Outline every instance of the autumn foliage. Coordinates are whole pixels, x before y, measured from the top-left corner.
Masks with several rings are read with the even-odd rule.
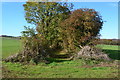
[[[36,63],[46,59],[46,58],[51,57],[57,53],[54,52],[61,51],[69,55],[73,55],[77,53],[81,48],[81,47],[86,45],[90,45],[94,39],[98,36],[100,31],[102,28],[103,22],[101,17],[98,12],[93,9],[83,8],[72,11],[73,5],[68,3],[64,3],[48,2],[25,2],[27,3],[22,6],[24,6],[25,14],[25,18],[27,22],[35,26],[34,28],[26,27],[25,25],[25,31],[22,32],[23,51],[19,53],[22,55],[19,58],[19,60],[17,56],[14,61],[16,61],[21,62],[19,61],[25,62],[25,61],[29,62],[32,60]],[[12,59],[13,61],[13,56]]]
[[[61,23],[61,25],[63,32],[63,37],[64,35],[66,39],[63,38],[63,40],[65,48],[67,48],[71,51],[75,52],[76,50],[77,49],[78,49],[80,45],[83,46],[90,44],[92,40],[96,38],[99,34],[100,29],[102,29],[103,22],[101,17],[94,9],[90,9],[84,8],[86,9],[79,9],[71,12],[70,17],[65,20]]]
[[[26,14],[25,17],[28,23],[34,24],[36,27],[35,32],[32,33],[33,34],[35,34],[31,36],[27,36],[25,39],[26,36],[23,36],[24,43],[26,44],[25,40],[26,41],[28,41],[29,45],[25,45],[27,48],[27,46],[30,47],[31,45],[30,51],[37,56],[41,55],[41,56],[37,58],[44,57],[46,58],[48,56],[50,57],[56,54],[55,52],[58,51],[64,51],[64,53],[71,55],[73,55],[77,53],[81,48],[81,46],[89,45],[92,44],[99,34],[99,33],[102,28],[103,22],[101,17],[98,12],[93,9],[83,8],[72,11],[69,11],[73,8],[72,4],[62,3],[63,4],[59,3],[48,2],[42,3],[43,2],[36,3],[38,2],[32,3],[27,2],[24,6]],[[30,40],[26,40],[30,38],[31,38]],[[31,33],[29,30],[30,33],[28,34],[32,34]],[[24,34],[26,34],[25,32]],[[46,56],[43,56],[44,55]]]

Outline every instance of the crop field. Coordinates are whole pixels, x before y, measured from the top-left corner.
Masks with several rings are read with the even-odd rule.
[[[109,66],[110,65],[104,64],[99,66],[95,64],[99,63],[98,62],[93,60],[94,61],[86,61],[81,59],[77,60],[61,60],[58,62],[57,63],[57,59],[50,59],[53,61],[49,64],[40,63],[37,65],[32,62],[28,64],[13,63],[9,62],[8,63],[2,62],[3,66],[2,67],[2,72],[3,78],[118,78],[118,67],[114,66],[113,64]],[[15,39],[5,38],[0,38],[1,39],[2,39],[2,46],[1,45],[0,48],[2,47],[2,53],[2,57],[5,58],[11,55],[17,53],[20,49],[21,51],[21,43],[20,41]],[[102,48],[103,51],[109,55],[109,57],[115,60],[120,60],[120,55],[119,51],[118,46],[112,45],[97,45],[97,47]]]

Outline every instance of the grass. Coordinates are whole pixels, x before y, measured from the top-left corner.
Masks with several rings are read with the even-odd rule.
[[[6,38],[0,38],[2,41],[2,46],[1,45],[0,43],[0,47],[2,47],[2,53],[2,58],[5,58],[11,55],[16,53],[21,49],[21,45],[20,41],[16,39]]]
[[[15,63],[15,64],[8,62],[10,63],[3,63],[4,66],[7,67],[8,71],[9,70],[7,74],[9,74],[9,77],[26,78],[106,78],[110,77],[108,78],[113,78],[117,77],[117,70],[116,68],[108,67],[101,67],[85,68],[80,67],[83,65],[82,60],[78,60],[76,61],[67,61],[59,63],[54,62],[50,64],[41,64],[43,63],[36,65],[31,64],[27,65],[22,65],[18,63]]]
[[[119,51],[120,46],[114,45],[97,45],[97,47],[100,47],[103,51],[103,52],[107,53],[109,57],[115,60],[120,60],[120,49]]]
[[[102,45],[97,45],[97,47],[99,47],[105,50],[119,50],[119,48],[120,46],[114,45],[104,45],[100,44]]]
[[[89,61],[87,64],[87,67],[83,67],[86,65],[86,63],[85,61],[81,59],[73,61],[65,60],[59,60],[51,59],[52,63],[48,64],[40,63],[37,65],[36,65],[33,63],[32,62],[29,64],[24,65],[19,63],[15,63],[7,62],[9,63],[2,62],[3,66],[2,68],[3,72],[3,77],[6,78],[117,78],[118,76],[118,71],[117,67],[113,66],[112,67],[98,66],[94,66],[97,63],[94,61]],[[19,40],[4,38],[3,39],[2,45],[3,51],[2,50],[3,58],[7,57],[15,53],[21,49],[21,42],[20,44]],[[104,52],[106,49],[107,54],[115,55],[115,56],[112,57],[116,60],[117,59],[116,56],[116,51],[118,51],[118,50],[117,46],[105,45],[99,45],[96,47],[101,47],[103,50]],[[93,67],[89,67],[89,66],[93,66]],[[113,52],[109,51],[112,50]],[[107,51],[108,49],[108,53]]]

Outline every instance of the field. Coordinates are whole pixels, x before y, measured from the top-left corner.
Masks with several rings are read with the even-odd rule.
[[[110,66],[106,64],[104,66],[104,64],[100,66],[96,65],[97,61],[86,61],[81,59],[73,61],[65,60],[61,60],[51,59],[52,61],[52,63],[48,64],[41,63],[37,65],[31,62],[30,64],[25,65],[18,63],[13,63],[7,62],[9,63],[2,62],[3,66],[2,68],[3,72],[3,77],[6,78],[6,77],[9,78],[117,78],[118,76],[118,68],[115,66],[114,65]],[[8,38],[3,38],[2,45],[2,57],[5,58],[21,50],[21,44],[19,40],[12,39]],[[104,52],[106,52],[112,59],[116,60],[120,60],[120,58],[118,54],[118,46],[108,45],[97,45],[97,47],[102,48]]]
[[[2,48],[2,57],[5,58],[13,54],[18,52],[21,48],[21,44],[19,40],[15,39],[7,38],[2,38],[2,45],[3,43]],[[1,38],[0,37],[0,39],[1,39]]]

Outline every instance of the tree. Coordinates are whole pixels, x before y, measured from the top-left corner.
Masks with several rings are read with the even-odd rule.
[[[92,40],[98,36],[99,34],[100,29],[102,29],[103,22],[101,17],[98,12],[97,13],[94,9],[90,9],[84,8],[73,11],[70,10],[74,7],[73,6],[72,4],[65,3],[47,2],[26,2],[26,4],[24,4],[25,15],[25,19],[26,19],[28,23],[33,24],[35,27],[35,29],[29,27],[25,27],[26,30],[22,32],[23,36],[22,35],[23,46],[23,50],[20,54],[16,55],[16,57],[14,61],[25,62],[25,61],[29,62],[32,60],[37,63],[41,60],[46,60],[46,58],[51,56],[55,51],[55,50],[59,50],[61,49],[67,53],[69,53],[71,56],[71,53],[77,53],[80,49],[81,46],[84,46],[90,44]],[[7,59],[7,61],[12,60],[13,60],[13,56],[11,59]]]
[[[26,30],[22,32],[23,36],[22,35],[23,47],[23,56],[26,55],[24,58],[22,57],[24,59],[23,61],[27,60],[28,62],[32,59],[33,61],[37,63],[40,60],[45,60],[45,58],[50,56],[52,51],[56,49],[61,48],[60,45],[60,43],[62,39],[60,35],[61,34],[60,31],[61,28],[59,24],[64,20],[68,18],[70,13],[70,11],[72,8],[72,4],[63,3],[49,2],[25,2],[27,3],[22,6],[24,6],[25,14],[25,19],[26,19],[28,23],[35,25],[36,29],[31,28],[29,27],[25,27]]]
[[[47,43],[45,43],[49,45],[49,47],[53,48],[57,47],[55,46],[59,44],[57,43],[61,40],[58,40],[60,36],[58,35],[60,34],[59,31],[60,27],[59,26],[60,22],[68,17],[70,13],[71,8],[72,10],[72,5],[70,4],[68,5],[67,3],[63,3],[49,2],[26,2],[28,3],[24,4],[24,9],[26,14],[25,17],[28,23],[34,24],[36,26],[37,34],[40,34],[38,35],[42,38],[40,39],[44,38],[44,41],[45,39]]]
[[[103,22],[101,17],[98,12],[97,12],[93,9],[81,8],[83,9],[78,9],[74,11],[70,14],[70,17],[65,20],[61,23],[63,34],[64,32],[63,36],[67,38],[63,38],[63,43],[65,44],[63,44],[65,48],[68,48],[68,51],[71,52],[75,52],[79,50],[80,48],[80,46],[84,46],[88,44],[95,38],[96,38],[102,28]]]

